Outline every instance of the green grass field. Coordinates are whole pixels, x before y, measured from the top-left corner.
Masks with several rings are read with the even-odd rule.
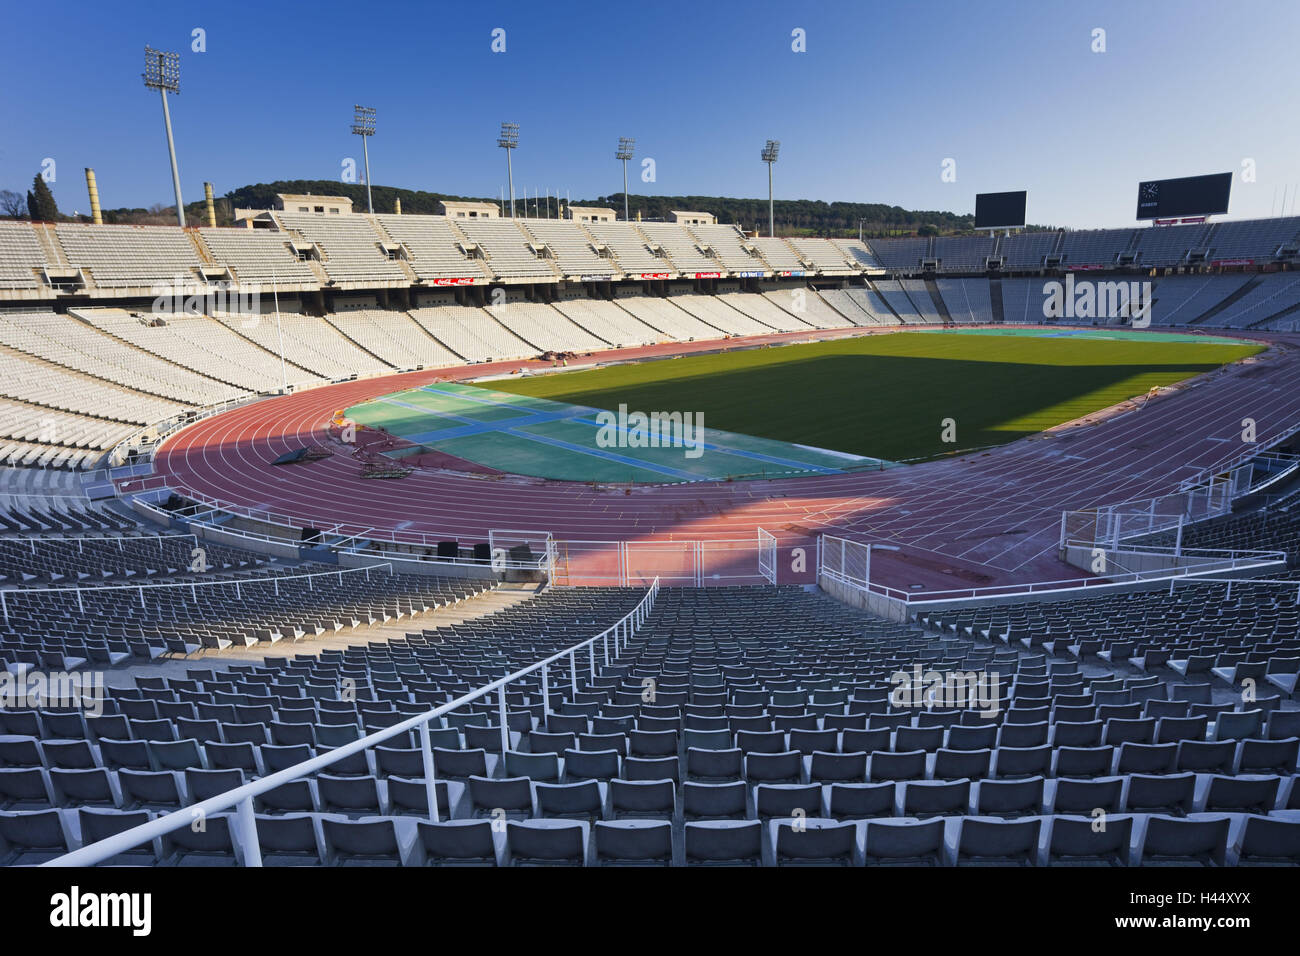
[[[896,461],[1009,442],[1262,351],[1260,345],[1120,332],[1115,339],[1085,334],[1025,332],[1021,334],[903,333],[656,361],[489,383],[493,390],[606,409],[625,403],[630,409],[703,412],[710,428]],[[941,441],[941,420],[956,419],[956,444]]]

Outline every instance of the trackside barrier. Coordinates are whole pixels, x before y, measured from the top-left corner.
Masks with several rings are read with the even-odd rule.
[[[495,553],[488,563],[471,558],[447,558],[397,550],[401,547],[432,547],[428,545],[387,540],[374,529],[344,533],[341,524],[321,529],[321,542],[334,551],[377,560],[418,562],[423,565],[486,568],[496,571],[517,570],[550,573],[555,559],[554,542],[547,541],[543,553],[532,561],[516,560]],[[209,518],[221,512],[210,511],[197,516],[180,516],[187,526],[218,534],[223,539],[241,539],[251,542],[300,548],[304,546],[297,527],[289,537],[241,529],[213,522]],[[138,496],[132,503],[135,508],[148,514],[161,523],[178,518],[176,514],[165,510]],[[222,539],[219,543],[230,543]]]
[[[258,400],[276,393],[245,392],[222,401],[179,413],[171,417],[140,428],[117,443],[109,452],[107,461],[110,468],[125,464],[132,451],[137,453],[137,457],[150,458],[160,443],[184,427],[223,412]]]
[[[1111,572],[1104,576],[1081,577],[1051,581],[923,591],[905,591],[870,580],[870,546],[866,543],[823,534],[819,540],[819,578],[824,577],[862,593],[877,594],[905,605],[923,605],[936,602],[988,598],[1010,598],[1046,593],[1068,593],[1109,589],[1128,584],[1159,581],[1203,580],[1210,575],[1286,566],[1286,551],[1226,551],[1148,547],[1106,553]],[[1159,567],[1135,571],[1126,571],[1119,560],[1128,557],[1172,558],[1176,556],[1184,563],[1178,568]],[[1070,542],[1070,546],[1083,547],[1082,543]]]
[[[758,545],[758,563],[760,575],[772,585],[777,585],[777,570],[776,566],[777,544],[775,536],[760,527],[757,531]]]
[[[657,578],[671,586],[734,585],[772,583],[759,564],[765,547],[775,574],[775,539],[765,544],[761,537],[708,540],[664,540],[636,541],[555,539],[550,532],[489,530],[492,570],[524,570],[545,572],[553,586],[645,586]],[[137,495],[132,505],[162,521],[178,518],[194,528],[211,528],[225,538],[240,538],[264,544],[300,544],[302,519],[227,505],[184,490],[181,494],[210,509],[196,516],[176,515]],[[339,524],[321,528],[321,542],[332,550],[395,561],[419,561],[426,565],[485,566],[471,559],[449,559],[396,550],[401,547],[433,548],[439,541],[457,538],[457,534],[395,531]],[[225,512],[290,530],[286,537],[208,522],[208,518]],[[532,562],[509,559],[509,547],[526,543],[535,557]]]
[[[709,585],[763,584],[768,581],[760,570],[760,542],[754,537],[712,540],[555,540],[555,572],[551,582],[557,586],[639,586],[659,578],[666,586],[697,587]]]
[[[283,770],[71,852],[40,865],[44,866],[93,866],[137,846],[193,824],[194,820],[235,808],[237,813],[237,830],[247,866],[262,866],[260,845],[256,829],[253,799],[275,788],[324,769],[341,760],[415,729],[419,730],[431,823],[439,821],[433,758],[429,730],[430,722],[497,691],[498,695],[503,754],[510,749],[506,716],[506,689],[510,683],[535,672],[542,672],[543,711],[549,710],[550,666],[568,658],[568,683],[575,694],[578,686],[579,652],[585,649],[590,678],[595,679],[598,642],[605,666],[625,648],[632,635],[645,623],[660,589],[657,579],[633,610],[601,633],[438,707]]]
[[[188,589],[192,598],[197,604],[198,588],[234,587],[237,600],[242,599],[242,587],[254,587],[268,584],[273,586],[274,593],[278,595],[281,582],[307,580],[310,589],[314,589],[313,580],[333,577],[342,585],[345,575],[363,574],[368,581],[373,569],[384,568],[391,575],[394,569],[390,563],[384,562],[357,568],[332,570],[298,574],[269,574],[210,581],[186,581],[90,586],[55,586],[34,588],[18,587],[0,590],[0,611],[5,622],[9,621],[9,601],[26,596],[38,596],[57,593],[75,593],[80,611],[85,613],[85,597],[113,591],[136,591],[141,608],[146,608],[146,592],[158,589]]]

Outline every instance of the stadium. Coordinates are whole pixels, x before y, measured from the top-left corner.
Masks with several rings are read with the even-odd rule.
[[[175,185],[174,224],[110,221],[93,167],[58,196],[91,212],[40,219],[41,187],[0,228],[0,867],[69,867],[977,866],[1246,867],[1300,864],[1300,215],[1238,215],[1238,172],[1137,181],[1137,219],[1100,229],[1033,225],[1039,189],[962,192],[971,224],[944,234],[816,235],[778,221],[770,193],[764,222],[732,223],[703,207],[642,217],[627,192],[597,208],[557,193],[517,209],[513,162],[529,126],[503,122],[497,143],[465,143],[508,173],[498,200],[443,199],[438,213],[379,207],[367,171],[389,115],[342,104],[366,152],[364,182],[330,192],[265,191],[264,208],[182,201],[181,175],[226,176],[171,130],[185,55],[146,49],[144,85],[163,102],[172,182],[158,144],[145,150],[155,191]],[[769,139],[760,154],[770,180],[788,149]],[[565,135],[575,149],[597,150],[578,122]],[[636,143],[622,139],[615,158],[634,162]]]

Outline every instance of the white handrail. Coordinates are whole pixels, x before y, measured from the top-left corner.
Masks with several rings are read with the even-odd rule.
[[[506,688],[508,684],[540,669],[543,676],[543,700],[549,700],[547,668],[564,657],[570,658],[570,684],[574,691],[577,687],[577,651],[589,647],[590,676],[595,677],[595,643],[603,640],[605,663],[610,661],[609,637],[614,637],[614,655],[618,654],[648,617],[660,588],[657,577],[635,608],[603,632],[438,707],[283,770],[124,831],[41,864],[45,866],[92,866],[213,814],[237,807],[239,836],[246,866],[262,866],[260,846],[256,830],[253,798],[282,785],[315,773],[345,758],[415,729],[419,728],[431,822],[438,822],[435,775],[429,731],[429,722],[498,690],[500,695],[502,754],[509,750],[509,731],[504,716]]]
[[[9,600],[15,597],[29,595],[40,595],[56,592],[71,592],[76,594],[79,609],[84,613],[84,596],[107,591],[137,591],[141,606],[145,607],[145,589],[168,588],[189,588],[197,604],[197,589],[201,587],[235,587],[237,601],[242,598],[241,585],[257,585],[272,584],[278,596],[280,582],[331,576],[338,576],[339,584],[343,584],[343,575],[364,572],[368,580],[371,569],[386,567],[390,575],[395,572],[390,562],[378,562],[354,568],[336,569],[298,574],[268,574],[212,580],[196,580],[90,586],[57,586],[33,588],[0,588],[0,615],[6,623],[9,619]]]

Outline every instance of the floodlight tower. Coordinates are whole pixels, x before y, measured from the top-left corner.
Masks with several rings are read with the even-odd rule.
[[[355,104],[354,109],[354,122],[351,128],[351,132],[362,137],[368,209],[369,213],[373,214],[373,205],[371,191],[371,178],[368,161],[368,149],[367,142],[369,137],[375,135],[375,127],[376,109]]]
[[[159,90],[161,98],[175,196],[178,223],[182,228],[186,225],[175,149],[167,98],[168,92],[179,95],[179,54],[160,51],[145,46],[145,71],[142,75],[146,88]]]
[[[624,222],[628,220],[629,216],[628,210],[627,177],[627,162],[633,158],[635,138],[620,137],[616,153],[616,159],[622,161],[623,171]]]
[[[769,192],[769,236],[774,238],[774,214],[772,180],[772,166],[776,162],[780,146],[780,142],[776,140],[767,140],[760,157],[768,166]]]
[[[518,146],[519,123],[502,122],[497,145],[506,150],[507,156],[510,207],[511,218],[515,218],[515,197],[514,193],[511,154],[512,150]]]

